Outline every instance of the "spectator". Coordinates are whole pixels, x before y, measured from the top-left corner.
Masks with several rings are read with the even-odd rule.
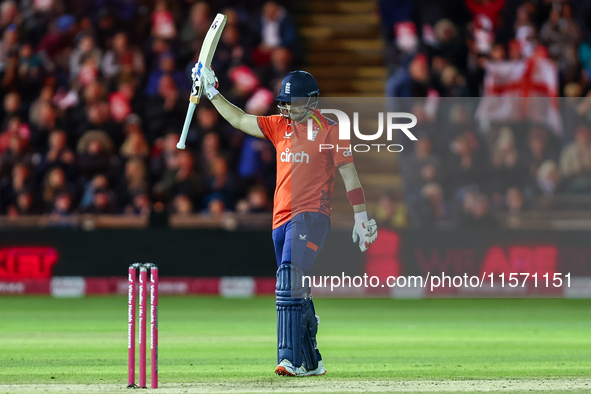
[[[3,30],[9,26],[14,24],[16,25],[21,24],[22,18],[18,10],[17,3],[11,0],[3,1],[0,7],[0,29]]]
[[[428,183],[422,187],[420,194],[421,196],[421,200],[418,206],[417,212],[418,226],[425,228],[441,227],[444,225],[444,221],[449,215],[449,209],[445,202],[442,188],[436,183]]]
[[[242,148],[240,153],[237,173],[247,187],[256,183],[262,183],[268,185],[272,185],[275,179],[274,170],[274,152],[273,147],[270,142],[249,136],[245,136],[242,144]]]
[[[146,127],[146,135],[149,141],[153,141],[164,134],[166,129],[182,130],[183,122],[187,109],[187,103],[185,97],[181,98],[179,91],[172,76],[165,74],[160,77],[158,85],[158,94],[154,97],[148,98],[145,109]]]
[[[482,155],[475,155],[476,149],[470,135],[460,134],[455,138],[450,146],[451,153],[448,158],[445,164],[446,175],[445,185],[446,189],[454,196],[461,200],[466,187],[474,185],[478,185],[483,181],[486,174],[486,167]]]
[[[19,164],[24,164],[28,166],[32,164],[33,153],[27,141],[19,137],[14,135],[9,138],[8,148],[0,157],[0,178],[10,173],[15,165]]]
[[[125,160],[134,159],[146,159],[149,154],[149,147],[144,135],[139,131],[128,133],[125,140],[121,146],[120,152],[120,156]]]
[[[218,134],[214,132],[210,132],[204,136],[201,152],[202,168],[208,169],[212,167],[214,162],[216,158],[220,156],[221,152],[221,145],[220,138]]]
[[[56,129],[49,134],[49,150],[43,157],[37,166],[37,170],[39,174],[44,174],[49,169],[53,167],[59,167],[63,169],[66,175],[67,179],[73,181],[76,175],[75,160],[75,156],[71,149],[68,146],[66,133],[62,130]]]
[[[26,124],[22,123],[21,119],[17,116],[13,116],[8,122],[7,129],[0,134],[0,154],[8,150],[11,138],[15,137],[25,142],[25,143],[29,141],[31,137],[31,133],[29,128]]]
[[[215,133],[219,139],[219,145],[229,145],[232,136],[233,128],[229,128],[221,122],[219,114],[215,108],[206,104],[199,107],[196,114],[197,120],[197,126],[196,130],[197,138],[193,143],[194,146],[202,146],[204,137],[211,133]]]
[[[148,194],[145,193],[134,196],[132,203],[125,207],[125,214],[135,216],[149,216],[151,209],[151,203]]]
[[[591,172],[591,137],[589,129],[583,126],[579,126],[575,133],[574,141],[565,147],[561,153],[560,162],[560,166],[561,174],[566,177],[574,177],[584,175],[589,175]]]
[[[209,202],[207,210],[204,213],[214,218],[219,219],[223,217],[224,213],[227,213],[225,205],[223,201],[218,199],[213,199]]]
[[[101,64],[102,51],[95,46],[95,42],[93,37],[89,35],[80,36],[77,46],[69,57],[70,76],[72,80],[77,78],[79,73],[83,70],[84,65],[87,59],[93,59],[93,67],[97,67]]]
[[[213,67],[220,79],[220,86],[228,87],[228,71],[232,68],[244,64],[247,54],[247,48],[244,47],[241,41],[241,37],[237,26],[228,26],[227,23],[216,50],[216,56],[213,60]]]
[[[150,165],[151,165],[150,171],[152,180],[160,180],[166,170],[174,167],[174,161],[178,150],[176,146],[180,136],[174,132],[169,132],[163,137],[155,141]]]
[[[432,143],[428,138],[420,137],[415,144],[414,155],[406,158],[402,161],[401,171],[405,182],[405,192],[410,200],[417,200],[421,190],[425,184],[440,181],[442,177],[438,173],[441,167],[441,163],[438,157],[432,153]]]
[[[45,186],[43,192],[43,199],[46,211],[51,211],[56,203],[57,196],[65,192],[70,197],[75,194],[75,187],[67,182],[64,171],[60,167],[55,167],[48,172],[45,179]]]
[[[381,194],[375,216],[379,225],[389,228],[405,228],[408,224],[407,212],[405,204],[401,201],[388,194]]]
[[[508,45],[508,54],[509,60],[513,60],[517,61],[522,59],[523,58],[521,45],[517,40],[511,40]]]
[[[454,100],[450,100],[453,104],[449,108],[444,111],[448,114],[444,115],[445,124],[435,124],[437,119],[433,117],[430,119],[425,110],[426,106],[420,105],[413,107],[412,112],[421,116],[416,119],[421,121],[426,129],[426,133],[433,146],[433,152],[439,156],[443,161],[449,155],[450,149],[450,144],[461,131],[472,130],[476,127],[474,124],[474,117],[470,109],[466,104],[466,101]],[[471,140],[477,140],[472,144],[476,150],[480,144],[477,137],[468,132]]]
[[[59,66],[67,67],[67,61],[64,52],[73,46],[73,39],[76,26],[76,21],[73,15],[66,14],[59,17],[53,22],[50,25],[49,31],[43,37],[37,48],[39,55],[44,64],[44,68],[50,71],[54,70]]]
[[[142,118],[138,115],[136,113],[132,113],[126,118],[124,126],[124,132],[126,136],[133,133],[139,133],[143,135],[144,135],[142,124]]]
[[[77,147],[79,171],[80,175],[80,181],[84,184],[98,174],[103,174],[109,177],[113,177],[113,171],[116,166],[112,153],[114,148],[112,140],[105,132],[95,130],[86,132],[80,139]]]
[[[419,53],[412,60],[409,64],[408,68],[403,66],[387,80],[386,87],[386,97],[426,97],[429,86],[429,80],[430,76],[427,56],[423,54]]]
[[[35,186],[36,186],[34,177],[32,174],[30,169],[24,164],[16,164],[12,170],[12,181],[10,185],[2,190],[2,194],[0,197],[0,205],[7,206],[11,204],[18,204],[18,196],[25,193],[29,194],[36,192]]]
[[[78,31],[74,37],[74,42],[78,43],[82,37],[89,36],[96,38],[97,34],[95,26],[92,21],[88,16],[81,16],[78,26]],[[104,43],[102,40],[98,41],[95,40],[95,45],[100,48],[102,48]]]
[[[526,171],[525,170],[525,164],[521,158],[516,146],[515,139],[512,130],[508,127],[503,127],[500,131],[493,147],[492,156],[492,171],[491,175],[490,188],[493,193],[499,193],[504,194],[510,187],[518,187],[524,184]]]
[[[108,190],[103,188],[100,188],[94,191],[92,202],[90,206],[84,210],[84,213],[95,214],[114,214],[118,213],[113,193]]]
[[[236,211],[243,214],[250,213],[255,213],[272,212],[272,204],[267,195],[267,193],[264,185],[258,184],[250,188],[247,195],[246,199],[240,200],[236,205]]]
[[[204,1],[199,1],[192,5],[190,10],[189,17],[181,30],[179,38],[180,38],[184,51],[188,54],[198,53],[202,42],[211,24],[211,20],[210,5]]]
[[[100,130],[107,134],[116,146],[119,146],[123,140],[123,133],[120,125],[113,121],[111,114],[111,109],[109,103],[105,101],[99,101],[88,106],[86,110],[86,117],[78,126],[77,135],[81,136],[89,130]]]
[[[589,129],[583,126],[579,126],[575,133],[575,140],[564,148],[561,154],[560,161],[560,169],[561,175],[568,184],[568,189],[572,192],[580,192],[587,193],[591,192],[591,137]]]
[[[550,160],[545,160],[540,166],[537,173],[537,194],[546,197],[551,197],[555,194],[558,194],[564,191],[564,183],[562,181],[559,169],[555,162]]]
[[[17,194],[15,203],[8,206],[7,213],[9,217],[14,218],[22,216],[33,215],[37,215],[41,213],[41,211],[38,206],[35,202],[32,193],[25,191]]]
[[[230,97],[232,102],[239,103],[243,108],[246,104],[246,103],[252,94],[260,85],[260,81],[259,79],[252,69],[244,65],[242,65],[229,70],[229,77],[232,84],[232,90],[228,92],[228,96]]]
[[[61,193],[55,198],[55,202],[48,221],[48,226],[65,227],[69,227],[71,224],[68,218],[75,212],[74,206],[71,195],[67,193]]]
[[[470,228],[490,228],[498,226],[498,221],[494,218],[490,212],[490,204],[487,196],[483,194],[477,193],[472,197],[465,200],[463,214],[460,219],[460,223],[463,227]]]
[[[22,114],[20,110],[21,106],[21,95],[17,92],[9,92],[4,98],[3,109],[3,113],[4,119],[1,125],[2,129],[6,129],[8,124],[8,120],[15,116],[22,117]]]
[[[101,2],[97,2],[92,17],[95,23],[97,41],[101,48],[105,48],[110,39],[114,37],[120,29],[113,13],[109,7],[105,7]]]
[[[119,74],[122,70],[122,65],[129,65],[132,72],[136,75],[142,75],[144,72],[144,59],[142,53],[136,48],[129,45],[128,37],[126,33],[120,32],[113,37],[111,47],[104,55],[101,65],[101,71],[105,78],[111,79]]]
[[[30,123],[38,123],[40,115],[42,105],[51,105],[55,94],[54,87],[50,85],[46,85],[42,87],[38,98],[35,99],[31,104],[29,108],[28,118]]]
[[[589,34],[586,40],[580,44],[578,51],[578,57],[582,67],[585,71],[587,75],[587,78],[591,78],[591,34]]]
[[[188,94],[191,88],[191,83],[186,74],[176,69],[176,64],[174,56],[171,52],[166,52],[161,55],[160,56],[158,68],[154,70],[149,74],[145,94],[151,97],[157,95],[158,91],[159,81],[163,75],[170,75],[181,92]]]
[[[77,81],[80,86],[85,87],[90,83],[98,80],[99,74],[99,65],[96,58],[95,58],[90,54],[85,54],[82,58],[82,64],[79,71],[77,75]]]
[[[136,158],[128,161],[125,165],[124,171],[125,175],[118,194],[121,206],[126,206],[134,203],[136,197],[145,194],[149,192],[149,186],[147,180],[147,172],[145,163],[140,159]]]
[[[85,211],[89,209],[93,203],[94,197],[98,189],[109,190],[109,182],[106,176],[102,174],[98,174],[93,177],[92,180],[85,185],[84,190],[79,206],[81,211]]]
[[[5,91],[13,91],[19,89],[18,72],[18,68],[19,62],[18,57],[15,52],[11,52],[8,57],[4,66],[4,70],[3,77],[1,81],[1,89]]]
[[[258,73],[261,81],[265,81],[265,87],[271,91],[275,91],[275,88],[280,81],[291,71],[292,63],[292,54],[290,50],[284,47],[274,48],[271,54],[271,62],[265,67],[260,69]]]
[[[173,13],[169,9],[166,0],[156,0],[155,9],[152,15],[152,36],[160,39],[171,40],[176,38],[177,32],[174,21]]]
[[[492,47],[490,55],[491,56],[491,60],[496,61],[502,61],[506,59],[507,57],[505,46],[499,43],[495,43]]]
[[[131,101],[135,96],[135,88],[133,82],[124,82],[119,84],[119,90],[110,94],[109,99],[110,113],[113,120],[119,125],[128,118],[128,116],[132,114],[133,110]]]
[[[523,195],[518,188],[512,187],[514,188],[509,188],[505,194],[505,209],[511,216],[515,216],[521,213],[525,210],[525,203]]]
[[[17,51],[18,47],[18,36],[17,25],[11,24],[4,31],[4,33],[0,42],[0,71],[4,71],[8,68],[8,64],[9,58],[11,54]]]
[[[561,70],[565,73],[565,79],[572,82],[577,76],[578,67],[577,58],[577,48],[581,38],[580,30],[572,18],[570,5],[564,4],[561,10],[554,8],[551,10],[549,20],[545,22],[540,31],[540,42],[548,47],[548,51],[551,58],[557,61]]]
[[[174,198],[172,206],[173,206],[173,212],[178,214],[187,215],[193,213],[193,205],[190,198],[184,194],[179,194]]]
[[[251,184],[265,182],[265,178],[269,177],[268,168],[269,156],[272,148],[270,143],[261,139],[240,133],[233,136],[231,147],[232,157],[239,157],[238,164],[238,174],[242,179],[244,189],[248,188]],[[250,114],[257,115],[264,115],[268,113],[272,103],[274,102],[275,95],[265,88],[259,87],[247,102],[245,106],[245,111]]]
[[[235,191],[236,183],[233,175],[229,173],[228,165],[226,159],[220,156],[218,156],[213,160],[209,169],[209,173],[206,181],[208,189],[208,194],[205,198],[207,202],[213,199],[218,199],[224,202],[224,206],[228,208],[232,208],[234,203],[233,198]]]
[[[270,60],[271,52],[274,48],[281,47],[293,48],[296,43],[297,33],[296,29],[286,9],[273,1],[269,1],[264,4],[259,30],[261,42],[257,49],[253,54],[255,64],[261,66],[267,64]]]
[[[442,19],[435,24],[434,31],[436,41],[435,50],[453,66],[460,68],[465,69],[466,65],[466,61],[467,49],[458,35],[458,32],[456,27],[451,20],[446,19]]]
[[[548,145],[548,133],[543,129],[538,127],[534,127],[529,130],[527,141],[527,149],[523,153],[525,165],[527,168],[525,187],[531,190],[536,183],[538,169],[543,162],[547,160],[555,160],[558,158],[551,150]]]
[[[65,110],[67,121],[67,126],[73,137],[77,138],[86,131],[88,123],[87,110],[93,105],[103,101],[106,97],[105,87],[98,81],[91,81],[88,85],[83,88],[81,97],[72,105]],[[53,98],[53,89],[50,87],[44,87],[42,92],[43,102],[51,102]],[[41,105],[41,102],[36,105]]]
[[[515,35],[516,41],[519,45],[520,52],[522,57],[527,58],[531,57],[537,44],[536,28],[534,23],[534,19],[536,10],[533,4],[525,2],[517,10],[517,18],[515,24]]]
[[[42,102],[39,107],[38,119],[31,123],[31,146],[39,153],[43,152],[48,145],[48,138],[51,131],[61,127],[58,120],[55,107],[50,102]]]
[[[160,182],[155,185],[154,191],[157,196],[164,195],[169,201],[179,194],[186,194],[191,200],[194,206],[200,206],[204,193],[204,187],[202,179],[194,170],[194,161],[191,153],[187,151],[180,151],[176,156],[163,176]]]
[[[575,110],[574,112],[576,115],[576,119],[578,119],[578,123],[582,122],[585,123],[589,122],[591,119],[591,92],[589,92],[579,103],[574,106]],[[574,132],[573,137],[574,139]]]
[[[443,69],[441,76],[441,96],[446,97],[469,97],[469,92],[467,87],[465,78],[461,75],[456,67],[449,65]]]
[[[173,51],[173,43],[163,39],[157,39],[157,38],[148,43],[148,47],[144,51],[144,55],[145,63],[149,65],[153,68],[158,64],[159,59],[164,53]],[[192,61],[191,68],[196,61],[197,61],[198,51],[193,63]]]

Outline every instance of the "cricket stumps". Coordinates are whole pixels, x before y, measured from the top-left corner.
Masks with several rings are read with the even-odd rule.
[[[151,388],[158,388],[158,269],[156,265],[151,263],[134,263],[129,267],[128,276],[128,388],[147,388],[147,337],[148,293],[150,294],[150,343],[151,355],[150,359],[151,365]],[[139,316],[139,332],[138,336],[139,350],[139,385],[135,385],[135,348],[136,326],[136,295],[139,288],[139,304],[137,316]],[[148,292],[148,271],[150,271],[150,284]],[[138,268],[139,270],[139,286],[138,283]]]

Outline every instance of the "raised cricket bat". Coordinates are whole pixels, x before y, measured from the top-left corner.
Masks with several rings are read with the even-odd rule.
[[[202,64],[202,67],[210,67],[213,56],[226,23],[227,16],[218,12],[206,35],[199,55],[198,62]],[[190,101],[182,131],[179,142],[177,144],[177,149],[185,149],[185,144],[188,131],[196,106],[199,102],[203,91],[203,84],[200,84],[198,91],[192,91],[189,100]]]

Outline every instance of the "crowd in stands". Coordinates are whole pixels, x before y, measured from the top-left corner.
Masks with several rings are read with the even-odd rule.
[[[78,213],[146,215],[158,201],[164,203],[171,212],[217,215],[227,212],[270,212],[275,179],[275,156],[271,143],[238,132],[222,119],[208,101],[203,99],[196,112],[184,152],[175,148],[186,112],[191,85],[190,71],[196,61],[202,41],[217,11],[229,17],[213,62],[223,95],[248,113],[264,115],[276,112],[274,97],[283,76],[300,65],[294,61],[302,58],[296,27],[286,8],[275,2],[259,0],[3,0],[0,5],[0,215],[51,214],[58,217]],[[496,213],[516,214],[538,208],[538,198],[564,194],[591,193],[591,2],[584,0],[381,0],[380,9],[387,47],[385,54],[390,74],[385,87],[387,97],[478,97],[486,94],[483,84],[489,63],[508,61],[518,62],[537,57],[549,58],[557,68],[557,96],[566,96],[570,105],[561,105],[564,127],[561,134],[542,122],[526,122],[498,125],[484,133],[474,121],[474,107],[460,105],[440,109],[435,117],[416,107],[419,140],[401,155],[400,170],[405,184],[401,196],[383,195],[376,213],[381,222],[394,226],[443,227],[450,223],[474,228],[500,225]]]
[[[188,136],[186,151],[178,151],[175,146],[186,114],[191,83],[190,71],[197,59],[202,42],[216,13],[223,12],[228,19],[212,65],[220,81],[220,91],[231,101],[248,112],[263,115],[276,112],[274,101],[279,81],[291,70],[298,51],[295,26],[285,7],[271,1],[245,0],[198,1],[194,0],[5,0],[0,3],[0,213],[14,217],[33,214],[50,214],[58,217],[78,213],[142,215],[150,211],[154,203],[162,202],[174,212],[218,215],[228,210],[244,212],[269,212],[275,179],[274,150],[268,141],[252,138],[230,127],[207,100],[201,100]]]
[[[412,226],[423,227],[493,227],[502,225],[500,218],[546,208],[540,201],[558,195],[591,194],[591,2],[583,0],[401,0],[396,2],[383,0],[380,4],[384,35],[388,44],[387,59],[390,72],[385,93],[390,97],[433,97],[445,103],[431,120],[420,106],[413,108],[419,119],[419,139],[406,154],[401,155],[400,165],[404,191],[399,195],[385,195],[379,203],[378,216],[383,222],[396,227]],[[477,99],[468,100],[473,105],[463,105],[461,98],[493,95],[484,83],[494,64],[505,64],[505,77],[511,73],[506,70],[527,70],[532,61],[543,58],[554,64],[553,75],[545,75],[549,81],[556,80],[556,87],[538,95],[565,97],[558,100],[563,125],[559,132],[548,122],[526,119],[516,122],[501,122],[483,129],[475,117]],[[518,90],[515,96],[537,96],[530,90]],[[516,79],[529,79],[526,71]]]

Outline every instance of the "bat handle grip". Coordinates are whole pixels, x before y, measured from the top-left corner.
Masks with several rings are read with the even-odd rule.
[[[184,123],[183,128],[179,141],[176,145],[178,149],[185,149],[185,144],[188,132],[193,116],[196,106],[196,102],[195,104],[192,100],[189,104],[189,105]]]

